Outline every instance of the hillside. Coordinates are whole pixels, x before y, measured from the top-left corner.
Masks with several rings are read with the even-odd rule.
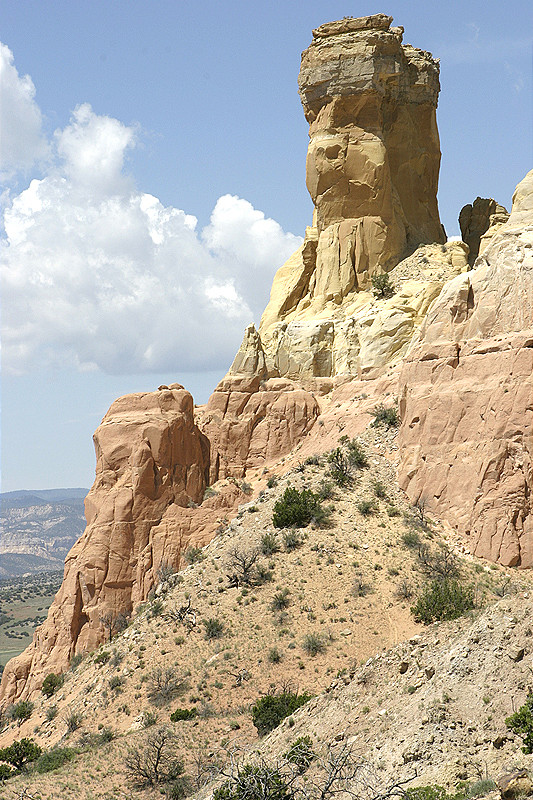
[[[289,686],[318,696],[294,716],[294,727],[283,726],[262,743],[259,751],[269,758],[280,757],[297,736],[310,733],[317,746],[336,740],[364,743],[364,757],[377,768],[387,746],[396,769],[399,754],[419,743],[418,704],[431,709],[447,690],[452,697],[443,711],[456,725],[433,739],[451,750],[450,763],[428,771],[428,781],[455,781],[451,764],[470,733],[478,744],[467,777],[472,779],[493,739],[502,732],[502,720],[512,700],[503,688],[516,681],[518,701],[524,696],[526,659],[516,663],[509,656],[516,641],[522,641],[529,611],[523,607],[515,623],[505,622],[530,584],[494,565],[490,567],[465,554],[456,537],[435,521],[420,521],[420,511],[409,507],[395,482],[397,429],[385,426],[369,427],[358,440],[368,459],[368,467],[354,468],[351,485],[336,487],[326,455],[307,459],[278,480],[268,471],[258,483],[258,494],[240,506],[237,516],[208,546],[188,552],[192,563],[178,575],[166,574],[150,602],[139,608],[131,626],[66,673],[64,686],[49,698],[34,696],[35,711],[27,722],[8,725],[2,742],[29,735],[43,747],[73,746],[79,755],[53,777],[32,774],[30,786],[49,798],[60,785],[62,797],[94,798],[96,790],[86,776],[93,775],[105,797],[121,797],[129,779],[123,763],[129,747],[142,743],[158,724],[169,724],[178,737],[177,753],[193,776],[204,756],[205,741],[217,762],[234,745],[241,754],[259,745],[249,709],[260,695]],[[410,608],[445,556],[455,564],[463,582],[475,585],[478,608],[490,604],[486,613],[477,610],[469,619],[426,627],[415,622]],[[322,505],[333,507],[326,526],[279,530],[272,526],[273,507],[288,487],[310,489],[331,495]],[[239,556],[259,551],[249,581],[231,588],[231,578],[239,568]],[[170,723],[170,713],[179,707],[198,710],[193,722]],[[472,631],[480,632],[480,652],[464,662],[467,638],[472,652]],[[405,725],[402,748],[396,734],[387,745],[387,730],[393,719],[398,729]],[[475,719],[475,737],[460,721],[463,717]],[[13,791],[29,783],[27,776],[12,780]],[[502,760],[499,750],[491,762],[491,773]],[[101,743],[98,731],[109,731],[110,742]],[[479,686],[474,700],[471,696],[470,681]],[[423,731],[434,735],[434,720]],[[502,662],[496,671],[488,657]],[[372,501],[370,514],[361,502]],[[480,698],[490,693],[490,705]],[[488,647],[490,629],[494,647]],[[435,560],[427,559],[427,546]]]

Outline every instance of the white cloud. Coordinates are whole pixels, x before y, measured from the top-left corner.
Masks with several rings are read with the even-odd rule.
[[[112,118],[97,116],[87,104],[76,109],[68,126],[54,135],[54,161],[45,178],[34,181],[13,199],[4,216],[3,265],[3,367],[15,373],[50,365],[74,366],[81,370],[98,369],[111,373],[154,371],[198,371],[229,366],[246,324],[259,315],[266,302],[274,272],[301,242],[243,199],[227,195],[218,199],[208,226],[198,233],[196,219],[179,209],[163,206],[156,197],[138,192],[123,171],[125,152],[135,144],[135,130]]]
[[[27,170],[38,160],[45,158],[48,152],[48,146],[42,134],[42,119],[40,110],[35,101],[35,88],[30,76],[20,76],[13,62],[13,54],[7,46],[0,42],[0,92],[2,100],[0,104],[0,178],[7,179],[14,175],[18,170]]]

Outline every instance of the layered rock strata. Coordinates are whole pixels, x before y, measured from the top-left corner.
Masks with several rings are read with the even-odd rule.
[[[87,529],[66,557],[63,583],[49,611],[47,620],[36,632],[30,648],[7,664],[2,681],[2,696],[9,699],[29,696],[48,673],[64,670],[75,653],[91,650],[103,641],[106,629],[118,615],[129,615],[137,603],[145,599],[157,581],[158,569],[164,565],[178,568],[188,543],[203,544],[214,534],[218,512],[215,502],[197,508],[191,507],[202,502],[209,471],[209,443],[194,422],[192,396],[177,384],[159,391],[125,396],[114,402],[94,435],[97,462],[95,481],[85,501]],[[230,506],[239,491],[230,486],[227,502]]]
[[[443,243],[445,239],[438,213],[436,198],[440,158],[436,111],[439,88],[439,64],[430,54],[402,42],[403,28],[390,27],[393,18],[381,14],[329,23],[313,31],[313,42],[302,55],[299,85],[303,109],[310,126],[306,171],[307,186],[315,206],[313,226],[307,229],[303,245],[275,275],[270,301],[261,321],[260,334],[269,375],[295,379],[372,372],[395,357],[413,333],[416,314],[404,313],[411,301],[404,296],[396,301],[400,312],[386,310],[382,333],[381,355],[377,358],[365,356],[365,335],[378,313],[372,308],[371,277],[394,268],[403,257],[424,243]],[[391,337],[398,332],[401,346],[390,349]]]
[[[473,553],[509,566],[533,567],[533,517],[531,509],[533,457],[533,170],[517,187],[509,220],[496,233],[477,262],[477,268],[448,282],[431,308],[419,332],[416,343],[406,359],[400,376],[401,415],[400,448],[401,454],[400,483],[413,501],[422,501],[470,538]]]

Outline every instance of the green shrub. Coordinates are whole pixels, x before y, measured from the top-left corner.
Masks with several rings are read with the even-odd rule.
[[[266,532],[261,539],[261,551],[263,555],[269,556],[274,554],[280,550],[280,546],[276,534]]]
[[[279,480],[277,475],[274,474],[270,476],[269,477],[267,481],[267,486],[268,488],[272,488],[276,486]]]
[[[116,690],[122,687],[124,682],[122,678],[120,676],[116,675],[110,678],[109,682],[109,686],[111,690]]]
[[[291,746],[285,755],[287,761],[295,765],[300,773],[302,773],[306,771],[315,757],[315,754],[312,748],[312,739],[308,736],[301,736]]]
[[[290,590],[286,587],[281,590],[275,593],[272,599],[271,604],[271,610],[275,611],[282,610],[286,608],[290,605]]]
[[[71,659],[69,665],[69,666],[71,670],[75,670],[83,660],[83,656],[80,654],[75,654]]]
[[[286,552],[292,552],[303,544],[303,539],[302,535],[295,530],[291,529],[283,532],[283,541]]]
[[[365,451],[361,444],[356,439],[347,442],[348,458],[349,464],[354,467],[361,469],[368,466],[368,459]]]
[[[393,427],[398,425],[400,421],[398,415],[397,409],[394,407],[387,407],[383,404],[379,404],[371,412],[374,418],[373,422],[371,423],[372,427],[376,427],[380,425],[383,425],[387,427]]]
[[[311,699],[311,695],[304,693],[300,694],[286,691],[279,694],[268,694],[262,697],[256,702],[252,708],[252,721],[260,736],[266,735],[280,724],[285,718],[289,716]]]
[[[357,503],[357,508],[360,513],[364,516],[368,516],[372,514],[376,511],[376,505],[374,500],[363,499]]]
[[[50,722],[54,720],[57,715],[58,711],[57,705],[56,704],[52,704],[46,709],[45,714],[46,720]]]
[[[302,646],[304,650],[309,656],[313,657],[325,651],[326,645],[322,637],[318,634],[310,633],[305,636],[303,641]]]
[[[321,507],[321,502],[318,496],[309,489],[304,489],[300,491],[294,488],[287,487],[281,499],[274,504],[273,515],[273,524],[276,528],[299,527],[305,527],[320,513]]]
[[[277,769],[265,765],[257,766],[245,765],[244,767],[238,768],[235,775],[213,792],[213,800],[289,800],[292,796],[280,773]]]
[[[515,733],[522,737],[524,743],[523,752],[527,754],[533,753],[533,694],[529,694],[524,705],[520,709],[505,720],[506,725]]]
[[[43,682],[42,689],[43,694],[47,697],[51,697],[57,689],[58,689],[63,685],[64,681],[64,677],[60,674],[50,673],[45,678]]]
[[[109,651],[103,650],[94,657],[94,663],[99,664],[103,664],[107,663],[110,659],[111,655]]]
[[[454,619],[474,608],[474,589],[470,586],[465,586],[456,580],[443,579],[431,581],[423,590],[415,605],[411,609],[416,621],[429,624],[435,621],[449,620]]]
[[[42,773],[46,773],[58,769],[74,758],[77,753],[75,749],[67,747],[62,747],[56,746],[49,750],[42,753],[38,759],[35,766],[37,772]]]
[[[190,564],[196,563],[204,559],[204,555],[201,547],[190,546],[186,549],[185,556],[185,560]]]
[[[0,749],[0,761],[6,762],[12,766],[15,770],[20,771],[25,765],[38,759],[42,752],[42,750],[32,739],[25,738],[14,741],[10,746]]]
[[[221,638],[224,632],[224,623],[217,618],[211,618],[203,620],[203,624],[205,628],[205,638],[209,640]]]
[[[21,701],[13,706],[10,711],[11,719],[20,723],[30,718],[34,708],[34,704],[30,701],[26,700],[25,701]]]
[[[385,299],[395,294],[395,288],[391,281],[388,273],[383,273],[379,274],[376,274],[371,277],[372,291],[376,298]]]
[[[66,718],[67,729],[69,733],[71,733],[77,730],[81,727],[83,720],[83,715],[80,713],[69,711]]]
[[[348,457],[339,446],[328,455],[329,470],[329,474],[337,486],[344,487],[348,485],[352,482],[352,472],[350,463]]]
[[[170,720],[173,722],[186,721],[191,720],[197,717],[198,713],[198,709],[194,706],[189,709],[179,708],[174,711],[170,716]]]
[[[282,658],[282,656],[277,647],[271,647],[268,653],[268,658],[269,662],[276,664],[281,662]]]
[[[317,493],[318,498],[323,501],[333,498],[335,494],[335,490],[334,485],[331,481],[323,480],[319,486]]]
[[[372,483],[372,489],[375,497],[379,499],[387,499],[387,493],[386,488],[384,483],[378,480],[374,480]]]

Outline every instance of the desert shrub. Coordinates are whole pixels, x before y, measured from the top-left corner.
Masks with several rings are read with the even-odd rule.
[[[252,721],[260,736],[266,735],[275,728],[287,717],[310,700],[312,696],[306,693],[299,694],[288,691],[285,691],[279,694],[268,694],[262,697],[256,702],[252,708]]]
[[[398,599],[410,599],[413,595],[413,590],[411,585],[404,577],[398,584],[395,590],[395,594]]]
[[[245,494],[248,495],[252,493],[253,492],[253,488],[251,484],[249,482],[245,481],[241,481],[240,486],[241,491]]]
[[[149,617],[151,618],[160,616],[162,614],[164,606],[163,605],[163,601],[160,599],[155,599],[151,604],[149,610]]]
[[[95,655],[94,659],[94,663],[99,664],[105,664],[110,660],[111,656],[110,652],[105,650],[103,650]]]
[[[111,729],[104,727],[99,733],[97,739],[99,744],[103,744],[107,743],[111,741],[115,738],[115,734]]]
[[[50,722],[54,720],[57,715],[58,711],[57,705],[56,704],[52,704],[46,709],[45,713],[45,717],[48,722]]]
[[[173,722],[186,721],[191,720],[197,717],[198,713],[198,709],[194,706],[189,709],[179,708],[174,711],[170,716],[170,720]]]
[[[34,708],[34,705],[31,701],[25,700],[19,702],[11,707],[9,713],[11,719],[18,722],[19,724],[26,720],[30,718]]]
[[[270,488],[274,488],[277,484],[279,479],[277,475],[274,474],[270,476],[269,477],[267,481],[267,487]]]
[[[294,488],[288,487],[281,498],[274,504],[273,515],[273,524],[276,528],[299,527],[305,527],[315,518],[317,513],[320,513],[321,502],[318,496],[309,489],[304,489],[300,491]]]
[[[71,670],[75,670],[83,660],[83,656],[80,654],[76,654],[71,658],[69,666]]]
[[[122,677],[115,675],[110,678],[109,682],[109,686],[111,690],[116,690],[120,689],[123,685],[124,682]]]
[[[312,746],[312,739],[308,736],[301,736],[291,746],[285,755],[285,759],[290,763],[295,765],[299,773],[303,773],[307,770],[315,756]]]
[[[367,499],[363,499],[357,503],[357,508],[360,513],[364,516],[368,516],[372,514],[376,511],[376,504],[374,500]]]
[[[177,740],[169,728],[163,726],[156,729],[146,737],[144,744],[130,748],[125,760],[125,767],[133,784],[139,787],[153,786],[175,780],[184,774],[184,765],[175,755]]]
[[[262,585],[273,580],[273,571],[263,564],[258,564],[255,571],[256,573],[256,579],[255,581],[257,585]]]
[[[305,636],[302,643],[302,647],[308,656],[313,657],[325,651],[326,645],[323,638],[319,634],[311,633]]]
[[[321,462],[320,456],[316,455],[311,455],[306,458],[304,464],[307,466],[320,466]]]
[[[261,539],[261,551],[263,555],[269,556],[279,552],[280,548],[279,542],[276,534],[266,532]]]
[[[238,769],[231,778],[214,791],[212,800],[288,800],[293,796],[278,769],[266,765],[256,766],[246,765]]]
[[[339,446],[328,455],[329,471],[330,476],[337,486],[344,487],[348,485],[352,482],[352,472],[350,463],[348,457]]]
[[[466,793],[468,797],[473,798],[485,796],[496,789],[497,787],[494,781],[488,777],[474,782],[466,787]]]
[[[40,773],[46,773],[58,769],[74,758],[77,752],[74,748],[56,746],[49,750],[42,753],[37,760],[35,767],[36,771]]]
[[[47,697],[51,697],[57,689],[58,689],[63,685],[64,681],[64,676],[60,674],[50,673],[45,678],[43,682],[42,689],[43,694]]]
[[[242,584],[250,585],[254,583],[257,577],[257,572],[256,563],[260,555],[259,549],[236,545],[232,547],[228,554],[228,558],[226,567],[229,571],[230,584],[233,586],[239,586]]]
[[[458,577],[460,571],[458,558],[448,545],[441,545],[431,550],[427,545],[419,545],[418,552],[418,559],[424,571],[430,578],[435,579],[440,577],[445,579]]]
[[[527,754],[533,753],[533,694],[529,694],[524,705],[520,709],[505,720],[506,725],[515,733],[522,737],[524,743],[523,752]]]
[[[23,739],[14,741],[10,746],[0,749],[0,760],[9,764],[16,770],[20,771],[25,765],[38,759],[42,752],[42,750],[32,739],[24,738]]]
[[[158,666],[151,671],[148,677],[148,690],[147,695],[150,701],[156,705],[163,705],[169,702],[175,696],[181,694],[187,690],[189,684],[186,677],[176,673],[176,670],[170,667],[164,667]]]
[[[75,732],[77,730],[81,727],[83,720],[83,714],[69,710],[67,714],[66,719],[67,729],[69,733]]]
[[[203,560],[204,556],[203,552],[201,547],[189,546],[186,550],[185,555],[185,559],[188,564],[193,564]]]
[[[347,442],[348,460],[350,465],[359,469],[364,468],[368,466],[368,459],[365,451],[361,444],[355,439]]]
[[[291,529],[283,532],[283,541],[286,552],[292,552],[303,544],[303,539],[302,535],[295,530]]]
[[[371,413],[374,418],[371,424],[373,428],[381,425],[388,427],[394,427],[398,425],[400,421],[396,407],[387,407],[381,403],[376,406]]]
[[[352,586],[352,594],[356,597],[364,597],[370,593],[371,593],[373,589],[372,585],[365,581],[362,576],[358,575],[354,579]]]
[[[410,530],[406,530],[402,535],[402,541],[405,546],[410,549],[415,549],[419,547],[421,543],[420,535],[416,531]]]
[[[387,499],[387,493],[386,488],[384,483],[378,480],[374,480],[372,483],[372,490],[376,498],[381,499]]]
[[[320,500],[324,501],[325,500],[332,499],[335,495],[335,489],[334,485],[331,481],[323,480],[320,484],[317,493],[316,493]]]
[[[290,590],[285,587],[275,593],[272,599],[271,604],[271,610],[275,611],[279,611],[287,608],[290,604]]]
[[[203,620],[203,624],[205,628],[205,638],[208,640],[217,639],[222,637],[224,632],[224,623],[217,618],[209,618]]]
[[[282,658],[280,651],[275,647],[271,647],[268,653],[268,659],[270,663],[276,664],[281,662]]]
[[[372,288],[372,292],[376,298],[384,299],[390,297],[396,292],[388,273],[382,273],[380,274],[376,274],[371,277]]]
[[[456,580],[445,579],[432,581],[425,586],[415,605],[411,609],[416,621],[429,624],[435,621],[449,620],[454,619],[474,608],[474,587],[464,585]]]

